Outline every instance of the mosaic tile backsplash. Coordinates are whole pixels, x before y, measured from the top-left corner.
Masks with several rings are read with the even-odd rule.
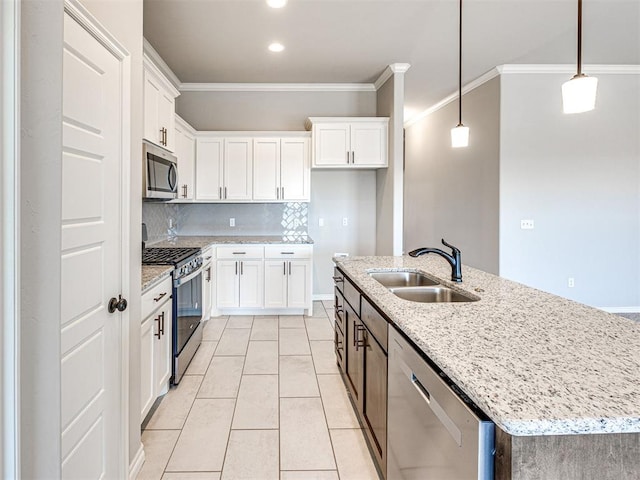
[[[144,202],[142,209],[142,220],[147,226],[149,245],[175,236],[240,235],[278,235],[293,237],[308,234],[308,204],[299,202],[264,204],[181,204]],[[230,227],[230,218],[235,218],[235,227]]]

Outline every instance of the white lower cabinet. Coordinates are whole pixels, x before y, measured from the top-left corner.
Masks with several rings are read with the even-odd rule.
[[[171,344],[172,336],[172,321],[171,278],[168,278],[142,295],[142,311],[140,361],[140,379],[141,421],[145,418],[157,397],[165,393],[168,389],[172,368],[171,360],[172,354]]]
[[[263,308],[263,290],[264,246],[240,246],[231,247],[218,247],[217,251],[216,286],[217,308]]]
[[[265,308],[288,308],[305,309],[310,308],[311,300],[311,280],[312,256],[313,250],[311,245],[270,245],[265,247]]]
[[[213,304],[213,296],[214,274],[215,264],[213,258],[213,248],[209,247],[202,252],[203,262],[203,280],[202,284],[203,290],[203,298],[202,302],[203,306],[203,320],[208,320],[211,316],[211,312]]]

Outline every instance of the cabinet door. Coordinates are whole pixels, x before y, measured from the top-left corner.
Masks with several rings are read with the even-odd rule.
[[[144,77],[144,116],[143,120],[144,126],[144,138],[149,141],[157,145],[161,145],[162,136],[160,132],[160,127],[158,124],[158,118],[159,114],[158,109],[159,99],[161,90],[159,85],[153,78],[153,77],[145,72]]]
[[[311,262],[303,260],[292,260],[287,262],[288,276],[288,307],[293,308],[309,308],[310,303],[311,285]]]
[[[264,263],[264,308],[287,308],[287,296],[288,262],[284,260],[266,260]]]
[[[315,124],[313,133],[314,137],[314,164],[317,166],[348,166],[350,149],[349,123],[328,123],[326,124]]]
[[[154,399],[167,392],[172,370],[171,365],[171,358],[172,354],[171,343],[172,317],[171,302],[166,302],[163,308],[152,316],[154,324],[152,328],[153,332],[154,382]]]
[[[351,307],[345,301],[345,313],[346,333],[345,337],[346,351],[346,371],[347,383],[358,410],[361,414],[364,398],[363,396],[364,364],[363,331],[364,328],[360,320]]]
[[[255,138],[253,141],[253,200],[276,200],[280,199],[280,157],[281,155],[279,138]]]
[[[196,171],[197,175],[196,186],[196,199],[201,200],[218,200],[222,199],[222,176],[223,164],[224,142],[224,138],[198,138],[196,146]]]
[[[194,178],[195,156],[195,138],[181,126],[176,123],[175,134],[175,141],[178,170],[178,198],[183,199],[194,199]]]
[[[387,125],[375,122],[354,122],[351,126],[351,149],[353,153],[352,163],[357,166],[387,166]]]
[[[155,399],[154,394],[154,385],[153,364],[154,360],[153,345],[153,323],[154,316],[150,315],[141,325],[140,365],[140,394],[141,420],[144,420],[152,405]]]
[[[309,153],[309,139],[305,138],[283,138],[281,141],[280,183],[281,189],[281,199],[288,201],[310,201],[310,176]]]
[[[213,264],[210,263],[204,267],[203,276],[203,285],[202,283],[203,291],[203,319],[207,320],[211,317],[212,301],[213,271]]]
[[[216,286],[217,308],[230,308],[239,306],[239,261],[231,260],[218,260],[216,270]]]
[[[165,129],[164,140],[163,146],[170,151],[175,152],[175,100],[172,95],[167,92],[163,89],[161,89],[158,98],[158,129]]]
[[[250,260],[248,261],[240,261],[240,295],[239,306],[245,308],[263,308],[264,285],[263,260]]]
[[[252,176],[253,171],[252,167],[253,147],[252,138],[226,138],[224,144],[224,164],[223,173],[224,177],[223,186],[224,190],[223,195],[224,199],[229,201],[238,200],[252,200]]]
[[[367,428],[365,430],[382,470],[385,471],[386,460],[387,388],[387,355],[368,330],[364,330],[361,335],[365,338],[364,357],[364,389],[363,416]]]

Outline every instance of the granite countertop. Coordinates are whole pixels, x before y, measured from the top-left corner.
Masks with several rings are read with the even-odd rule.
[[[334,258],[335,262],[414,344],[432,360],[504,431],[515,436],[640,432],[640,324],[606,312],[468,267],[462,266],[463,283],[454,285],[450,282],[451,268],[445,260],[434,254],[420,257],[368,257]],[[439,278],[443,285],[453,286],[480,297],[478,302],[427,304],[402,300],[368,275],[369,270],[415,269]]]
[[[148,246],[151,247],[194,247],[205,248],[211,245],[218,244],[313,244],[313,240],[308,236],[284,236],[272,235],[270,236],[188,236],[176,237],[175,239],[162,241]]]
[[[174,268],[173,266],[167,265],[142,265],[141,284],[141,289],[143,294],[146,290],[160,282],[163,279],[170,275]]]

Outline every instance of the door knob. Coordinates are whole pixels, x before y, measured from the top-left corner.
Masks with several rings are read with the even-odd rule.
[[[122,312],[127,308],[128,304],[127,300],[123,298],[120,294],[117,300],[114,296],[109,300],[108,307],[108,311],[109,313],[113,313],[117,310],[120,312]]]

